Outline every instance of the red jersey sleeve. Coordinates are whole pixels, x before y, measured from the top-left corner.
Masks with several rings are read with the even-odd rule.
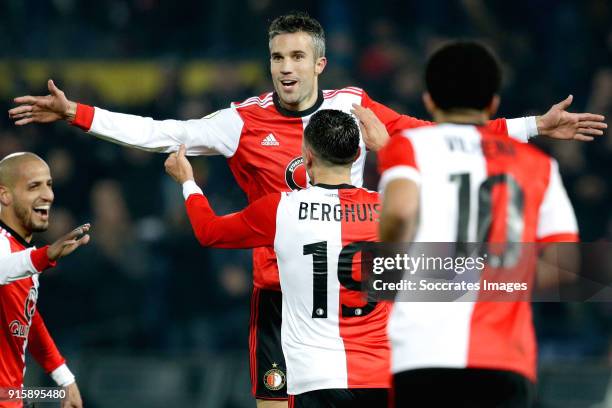
[[[384,105],[377,102],[371,99],[368,94],[364,91],[362,97],[362,106],[371,109],[381,122],[383,122],[387,130],[390,135],[402,130],[433,125],[434,122],[419,119],[409,116],[400,114]],[[508,135],[507,123],[505,118],[500,118],[489,121],[487,125],[491,130],[501,134]]]
[[[58,350],[45,325],[39,311],[36,311],[32,319],[32,323],[28,337],[28,349],[34,358],[46,373],[50,373],[61,365],[65,363],[65,360]]]
[[[267,195],[253,202],[242,211],[223,216],[216,215],[205,196],[198,193],[190,194],[186,201],[187,213],[196,236],[201,245],[222,248],[253,248],[273,245],[276,231],[276,213],[281,197],[281,193],[275,193]]]
[[[361,104],[363,107],[371,109],[378,118],[385,126],[389,134],[391,135],[399,131],[406,129],[432,125],[433,122],[422,120],[406,115],[401,115],[388,107],[371,99],[368,94],[364,91],[362,96],[362,100]]]
[[[378,161],[379,171],[381,174],[385,171],[397,166],[409,166],[418,170],[414,149],[411,140],[400,133],[392,136],[388,144],[379,151],[378,156]]]
[[[420,185],[420,174],[417,163],[415,151],[411,140],[404,134],[396,134],[391,137],[389,143],[378,152],[378,160],[379,172],[381,176],[379,184],[379,192],[383,192],[389,182],[398,178],[409,179]]]
[[[508,132],[507,121],[505,118],[497,118],[499,119],[489,120],[487,123],[486,127],[490,130],[496,133],[504,135],[509,136]]]

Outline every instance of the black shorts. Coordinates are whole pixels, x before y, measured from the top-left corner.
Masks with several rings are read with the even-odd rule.
[[[254,288],[251,301],[251,312],[249,336],[250,367],[251,373],[252,392],[256,399],[273,400],[288,400],[286,384],[286,366],[281,344],[282,298],[280,291]]]
[[[506,408],[527,408],[533,405],[535,397],[535,385],[524,376],[510,371],[479,369],[455,369],[433,368],[404,371],[394,375],[391,407],[401,408],[408,407],[427,407]]]
[[[388,404],[389,390],[385,388],[354,389],[325,389],[308,392],[289,397],[289,408],[386,408]]]

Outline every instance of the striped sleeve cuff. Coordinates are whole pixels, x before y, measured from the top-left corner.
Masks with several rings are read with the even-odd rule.
[[[191,194],[199,194],[203,195],[203,192],[200,187],[196,184],[194,180],[189,180],[182,184],[182,186],[184,199],[187,200]]]

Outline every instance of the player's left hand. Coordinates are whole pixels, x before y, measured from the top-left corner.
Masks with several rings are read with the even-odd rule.
[[[185,145],[181,145],[178,151],[170,154],[164,163],[166,172],[177,182],[182,185],[184,183],[189,180],[194,180],[193,171],[192,167],[189,162],[185,155],[186,151]]]
[[[376,152],[386,145],[389,139],[389,135],[385,126],[378,118],[371,109],[362,106],[357,104],[353,104],[353,109],[350,111],[357,117],[364,142],[368,150]]]
[[[69,255],[81,246],[89,243],[91,237],[87,234],[92,226],[88,223],[80,226],[58,239],[47,248],[47,255],[50,261],[55,261],[58,259]]]
[[[536,118],[539,135],[543,135],[557,139],[587,141],[592,141],[595,136],[600,136],[607,127],[604,116],[590,113],[572,113],[565,110],[572,104],[573,96],[569,95],[566,99],[554,105],[543,115]]]
[[[79,389],[76,382],[64,387],[66,394],[65,398],[61,402],[61,408],[82,408],[83,404]]]

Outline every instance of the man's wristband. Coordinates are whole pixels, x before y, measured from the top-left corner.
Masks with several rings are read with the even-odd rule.
[[[64,363],[51,372],[50,375],[57,385],[61,387],[65,387],[75,382],[75,377],[69,369],[65,363]]]

